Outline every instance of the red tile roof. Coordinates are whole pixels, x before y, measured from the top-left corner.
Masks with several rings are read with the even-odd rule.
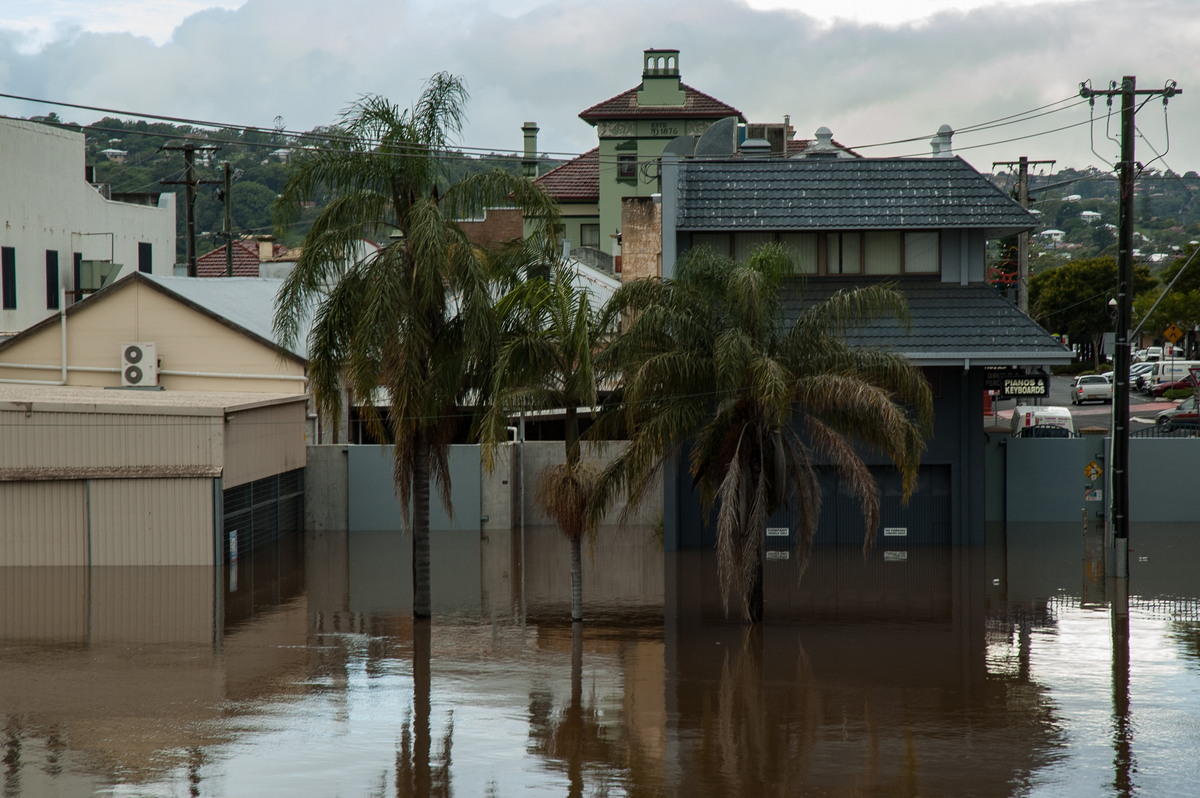
[[[790,139],[787,143],[787,156],[792,157],[806,151],[816,143],[816,139]],[[833,142],[838,148],[855,157],[863,157],[856,152],[833,140]]]
[[[638,106],[637,96],[641,86],[635,87],[614,97],[592,106],[579,114],[580,118],[590,122],[612,119],[651,118],[722,118],[735,115],[740,121],[746,121],[739,110],[680,82],[680,88],[684,91],[685,101],[683,106]]]
[[[260,262],[258,241],[233,241],[233,277],[258,277]],[[226,264],[225,245],[197,258],[197,277],[226,277]],[[272,257],[276,258],[287,252],[287,248],[275,242]]]
[[[558,202],[599,202],[599,148],[597,147],[537,178],[534,182]]]

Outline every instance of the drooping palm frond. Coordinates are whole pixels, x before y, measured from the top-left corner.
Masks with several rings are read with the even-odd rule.
[[[314,199],[324,201],[306,234],[303,252],[278,293],[274,328],[283,341],[294,343],[307,313],[317,307],[309,338],[310,384],[321,416],[337,424],[345,393],[353,404],[365,407],[378,436],[394,442],[394,477],[406,524],[414,531],[414,615],[428,616],[428,506],[430,478],[438,487],[443,501],[450,509],[450,480],[446,454],[455,430],[458,408],[469,388],[477,388],[498,329],[492,309],[492,277],[486,255],[469,241],[455,220],[504,203],[527,209],[541,230],[553,229],[553,202],[527,180],[498,173],[474,176],[446,189],[442,158],[449,143],[461,132],[467,91],[460,77],[439,72],[429,79],[416,103],[407,110],[371,94],[353,103],[329,133],[328,146],[299,155],[276,207],[281,226],[297,220]]]
[[[776,245],[766,245],[742,263],[701,247],[677,262],[674,280],[639,280],[621,287],[605,312],[622,330],[598,358],[604,367],[619,370],[624,379],[620,404],[604,413],[595,429],[606,430],[619,422],[632,431],[628,447],[602,472],[592,512],[596,516],[623,494],[632,505],[643,496],[649,478],[689,446],[688,466],[703,507],[715,514],[718,572],[727,605],[734,602],[749,621],[761,619],[762,533],[768,518],[781,507],[791,507],[798,517],[798,563],[802,572],[816,531],[821,495],[818,466],[832,466],[862,503],[868,546],[879,520],[879,490],[857,447],[863,444],[887,454],[903,475],[906,494],[912,491],[932,412],[929,388],[920,371],[894,353],[851,348],[843,341],[847,330],[882,315],[907,319],[903,297],[889,285],[873,285],[839,294],[805,308],[790,323],[785,317],[781,289],[792,270],[790,253]]]

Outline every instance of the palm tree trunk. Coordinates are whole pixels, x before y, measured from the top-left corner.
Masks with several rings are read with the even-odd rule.
[[[582,589],[582,558],[581,551],[582,535],[570,538],[571,548],[571,615],[572,621],[582,621],[582,608],[583,604]]]
[[[757,624],[763,622],[764,610],[764,556],[763,545],[760,539],[757,549],[757,562],[753,574],[752,581],[748,588],[747,610],[748,614],[748,621],[752,624]]]
[[[580,462],[579,423],[576,407],[565,407],[564,430],[566,463],[573,468]]]
[[[413,448],[412,489],[412,567],[413,589],[413,618],[431,618],[430,580],[430,540],[429,517],[430,488],[429,483],[429,445],[424,433],[418,430]]]

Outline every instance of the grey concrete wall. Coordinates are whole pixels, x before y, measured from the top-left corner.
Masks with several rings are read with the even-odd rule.
[[[988,475],[988,521],[1018,524],[1040,523],[1076,525],[1081,522],[1081,511],[1085,509],[1091,522],[1100,519],[1110,499],[1107,493],[1110,469],[1107,459],[1111,442],[1103,435],[1087,435],[1073,439],[1018,439],[999,434],[990,436],[985,463]],[[1200,515],[1193,500],[1200,482],[1192,464],[1200,460],[1200,438],[1136,438],[1129,441],[1129,504],[1131,520],[1138,523],[1194,523]],[[1105,471],[1099,479],[1091,481],[1084,470],[1093,461]],[[1095,500],[1087,500],[1088,489],[1103,491]],[[996,499],[1003,497],[1002,512]]]
[[[563,441],[528,441],[516,446],[523,456],[523,466],[516,469],[518,507],[523,507],[526,526],[553,526],[554,522],[537,506],[535,499],[535,487],[538,477],[545,468],[563,461],[565,454]],[[610,510],[601,523],[606,526],[620,524],[639,526],[654,526],[661,523],[663,511],[661,474],[647,490],[646,498],[641,507],[634,509],[622,519],[623,503]],[[583,461],[598,468],[604,468],[625,444],[621,442],[607,442],[594,446],[585,444],[583,448]],[[522,479],[525,486],[521,490]],[[515,522],[520,523],[519,515]]]
[[[307,461],[305,475],[305,529],[312,531],[338,531],[347,529],[348,510],[347,475],[347,447],[343,445],[309,445],[307,449]]]
[[[1200,492],[1200,473],[1195,465],[1200,461],[1200,438],[1138,438],[1130,440],[1129,453],[1129,505],[1130,519],[1134,522],[1165,522],[1195,523],[1200,517],[1196,499]]]
[[[526,526],[554,525],[535,502],[535,484],[543,469],[563,460],[563,442],[542,441],[507,444],[498,448],[493,469],[489,471],[482,463],[478,445],[452,445],[450,455],[453,514],[452,518],[434,492],[431,508],[431,530],[486,531],[516,528],[522,524],[522,506]],[[400,510],[392,480],[392,447],[369,445],[309,446],[309,465],[306,475],[306,525],[309,530],[381,530],[401,528]],[[609,512],[602,525],[656,526],[662,519],[662,486],[660,477],[650,487],[642,507],[622,518],[623,503]],[[598,447],[584,446],[584,462],[603,469],[623,444],[606,442]]]
[[[347,528],[352,531],[367,530],[391,530],[403,528],[403,521],[393,479],[393,450],[391,446],[359,445],[347,447],[348,466],[346,488],[348,499]],[[480,531],[480,471],[478,446],[455,445],[450,447],[448,455],[453,515],[440,499],[440,492],[435,485],[431,487],[430,514],[430,531]]]
[[[1104,438],[1099,435],[1065,439],[1045,438],[1012,438],[1002,439],[1006,454],[1006,521],[1010,524],[1037,522],[1054,523],[1073,523],[1081,518],[1081,510],[1087,509],[1093,518],[1102,511],[1106,504],[1102,493],[1099,500],[1089,501],[1086,493],[1091,487],[1104,491],[1103,479],[1092,482],[1085,474],[1086,467],[1094,460],[1103,467]]]

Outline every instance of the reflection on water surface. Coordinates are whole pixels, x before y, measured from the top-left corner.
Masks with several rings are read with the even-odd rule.
[[[1009,529],[1008,545],[974,549],[912,548],[897,552],[821,549],[799,583],[785,561],[767,563],[767,624],[751,630],[725,620],[710,555],[661,553],[647,530],[623,530],[597,542],[584,581],[588,623],[568,624],[568,548],[553,529],[471,536],[434,538],[434,621],[413,624],[406,539],[402,534],[320,535],[258,551],[228,569],[0,569],[0,787],[6,796],[509,796],[1064,796],[1191,795],[1200,779],[1200,594],[1189,571],[1200,551],[1183,530],[1159,530],[1136,541],[1128,596],[1104,576],[1102,548],[1078,530]]]

